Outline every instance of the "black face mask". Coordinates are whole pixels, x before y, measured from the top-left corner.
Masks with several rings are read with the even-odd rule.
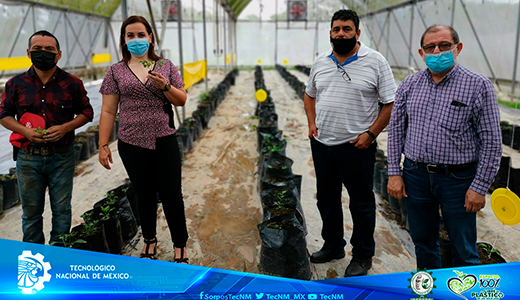
[[[31,60],[35,68],[42,71],[47,71],[51,69],[56,66],[56,64],[55,59],[57,54],[55,53],[50,52],[42,50],[35,50],[37,51],[32,51],[30,52],[31,58]]]
[[[349,53],[353,50],[357,43],[356,36],[353,37],[349,39],[334,39],[330,36],[330,42],[332,43],[334,51],[340,55],[344,55]]]

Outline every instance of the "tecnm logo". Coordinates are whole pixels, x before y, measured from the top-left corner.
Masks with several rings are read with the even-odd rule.
[[[32,294],[43,289],[44,287],[44,282],[50,281],[51,276],[48,272],[51,268],[50,263],[44,261],[44,256],[39,253],[32,255],[31,251],[23,251],[22,255],[18,256],[18,286],[24,294]]]

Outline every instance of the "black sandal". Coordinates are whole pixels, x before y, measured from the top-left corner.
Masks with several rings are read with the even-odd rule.
[[[154,237],[154,239],[149,240],[143,239],[145,244],[146,244],[145,253],[141,253],[140,256],[141,258],[152,259],[156,259],[157,242],[158,242],[156,237]],[[151,245],[152,245],[155,244],[154,251],[153,249],[153,253],[149,253],[150,244]]]
[[[180,258],[176,258],[173,260],[177,263],[189,264],[188,263],[189,258],[186,257],[185,259],[184,254],[185,254],[184,249],[186,247],[182,247],[181,249],[180,247],[181,251]]]

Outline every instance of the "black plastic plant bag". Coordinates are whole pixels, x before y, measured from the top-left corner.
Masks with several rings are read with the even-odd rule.
[[[305,233],[307,233],[306,224],[298,190],[296,186],[290,183],[289,185],[285,186],[274,187],[270,189],[262,191],[260,195],[264,218],[262,219],[265,221],[277,216],[291,213],[295,214],[298,220],[304,229]]]
[[[99,221],[103,224],[105,231],[106,238],[111,254],[119,254],[123,248],[124,244],[122,236],[122,230],[120,218],[120,212],[117,205],[112,208],[109,214],[109,219]],[[102,212],[102,207],[107,207],[106,203],[107,199],[106,198],[99,201],[94,204],[94,211],[95,215],[100,215]]]
[[[293,176],[292,169],[293,160],[283,155],[278,152],[270,152],[265,155],[264,164],[262,168],[261,181],[267,181],[273,178],[278,179],[290,178]]]
[[[106,238],[105,234],[104,227],[101,223],[98,223],[97,230],[95,234],[91,235],[86,235],[85,230],[85,224],[81,224],[71,229],[71,232],[76,232],[78,238],[83,239],[86,243],[77,244],[76,249],[80,249],[84,250],[100,252],[105,253],[109,253],[109,247]]]
[[[299,198],[301,195],[301,189],[302,175],[297,175],[293,174],[288,178],[271,178],[265,181],[261,180],[260,181],[259,188],[259,192],[261,193],[265,190],[266,190],[277,187],[282,187],[290,185],[294,185],[297,189]]]
[[[309,280],[311,276],[311,271],[304,230],[294,214],[280,216],[263,222],[258,225],[260,237],[262,241],[260,255],[260,261],[259,268],[261,273],[297,279]]]
[[[108,193],[113,192],[116,197],[118,202],[117,205],[119,210],[122,235],[123,242],[126,242],[133,238],[137,233],[138,229],[137,223],[130,203],[126,193],[129,187],[129,186],[125,184],[120,186],[115,189],[108,192]]]
[[[0,181],[0,185],[2,185],[3,199],[3,210],[6,210],[12,207],[13,207],[19,203],[19,193],[17,180],[16,176],[12,177],[8,179]]]

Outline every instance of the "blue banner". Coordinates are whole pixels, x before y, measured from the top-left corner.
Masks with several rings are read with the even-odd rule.
[[[361,299],[472,299],[481,300],[520,299],[520,287],[516,285],[520,263],[512,263],[434,270],[427,270],[350,278],[343,278],[313,281],[305,281],[189,265],[153,260],[20,242],[0,239],[0,247],[2,255],[0,259],[0,299],[182,299],[205,300],[338,300]]]

